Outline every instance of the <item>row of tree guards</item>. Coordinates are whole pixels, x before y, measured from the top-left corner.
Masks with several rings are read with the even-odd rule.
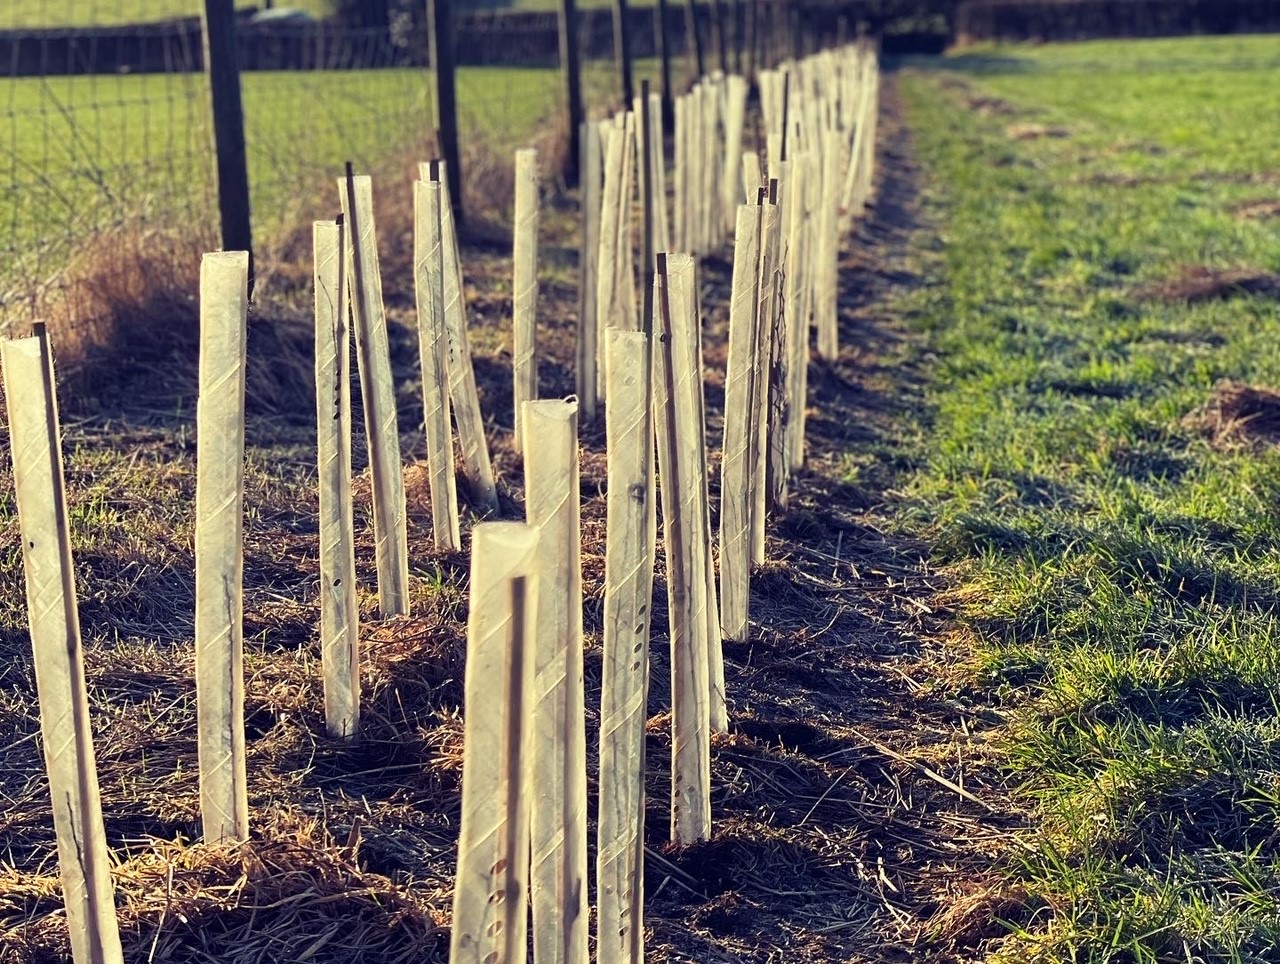
[[[644,749],[659,496],[670,624],[672,737],[671,839],[684,846],[711,837],[710,736],[730,723],[721,641],[747,638],[751,567],[765,560],[765,518],[786,503],[789,476],[804,460],[804,415],[811,334],[822,359],[837,355],[837,257],[841,235],[864,210],[872,185],[879,76],[875,50],[862,44],[790,62],[758,76],[765,151],[743,150],[748,86],[740,76],[710,75],[674,104],[674,149],[668,165],[657,97],[644,91],[630,111],[583,126],[582,273],[576,399],[537,399],[537,158],[518,153],[513,268],[513,368],[516,436],[525,461],[525,522],[485,521],[472,526],[461,822],[450,959],[471,964],[525,961],[531,908],[535,962],[588,962],[587,765],[583,672],[578,425],[604,405],[607,443],[607,531],[597,848],[597,960],[643,962]],[[410,610],[406,508],[370,180],[349,171],[338,183],[342,215],[314,225],[322,656],[326,724],[332,737],[353,738],[360,732],[359,633],[353,532],[349,347],[354,333],[372,481],[379,610],[384,617]],[[39,327],[33,337],[1,343],[42,727],[72,948],[76,964],[122,961],[97,784],[81,653],[52,362],[47,334]],[[248,255],[206,254],[201,267],[195,638],[201,814],[207,841],[248,840],[242,657],[243,482]],[[429,162],[414,185],[414,270],[434,540],[444,550],[462,548],[454,459],[475,507],[496,514],[497,498],[468,344],[460,256],[444,164]],[[719,250],[732,231],[734,242],[718,533],[712,533],[698,257]]]

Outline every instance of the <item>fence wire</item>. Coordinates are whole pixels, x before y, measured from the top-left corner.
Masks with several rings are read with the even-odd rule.
[[[174,233],[216,245],[217,209],[210,92],[202,61],[201,0],[27,0],[0,3],[0,334],[40,314],[82,249],[114,232]],[[288,8],[254,9],[237,0],[241,82],[255,244],[268,247],[273,237],[334,210],[333,180],[344,164],[408,181],[411,161],[428,157],[435,127],[433,75],[427,62],[428,39],[422,18],[401,18],[385,28],[353,27],[330,16],[333,0],[288,0]],[[566,117],[554,13],[526,15],[519,30],[493,12],[461,15],[456,38],[458,115],[464,162],[507,167],[515,149],[562,131]],[[601,116],[621,106],[610,12],[588,8],[581,12],[576,39],[583,58],[584,97],[589,114]],[[697,75],[688,31],[695,19],[691,8],[670,4],[667,41],[676,85],[683,87]],[[655,9],[633,8],[636,91],[641,77],[657,78]],[[699,26],[708,70],[719,65],[705,7]]]

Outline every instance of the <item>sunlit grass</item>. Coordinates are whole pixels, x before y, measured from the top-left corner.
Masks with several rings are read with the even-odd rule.
[[[936,361],[923,470],[914,481],[912,507],[962,581],[963,618],[974,632],[973,684],[1015,711],[1001,744],[1040,819],[1019,873],[1042,898],[1002,957],[1003,961],[1270,961],[1280,943],[1276,825],[1280,812],[1280,673],[1276,618],[1280,587],[1280,453],[1272,443],[1214,443],[1188,420],[1226,379],[1280,388],[1280,304],[1272,297],[1235,295],[1191,305],[1154,298],[1149,289],[1187,267],[1280,269],[1280,221],[1238,217],[1239,204],[1277,197],[1280,128],[1271,123],[1280,38],[1267,36],[985,49],[915,66],[903,82],[929,182],[929,206],[946,240],[944,293],[917,291],[904,305],[926,330]]]

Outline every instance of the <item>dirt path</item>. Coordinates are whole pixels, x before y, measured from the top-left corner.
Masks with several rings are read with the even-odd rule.
[[[860,226],[842,262],[842,354],[837,364],[813,368],[808,468],[796,482],[794,505],[770,534],[770,566],[753,582],[754,643],[726,646],[734,733],[717,745],[714,758],[716,837],[710,845],[650,861],[650,920],[657,932],[656,950],[676,960],[813,961],[960,960],[991,924],[1000,889],[983,886],[991,877],[991,859],[1014,820],[983,782],[978,738],[983,716],[932,694],[930,680],[949,658],[940,641],[948,624],[936,601],[946,582],[930,568],[926,547],[894,535],[887,522],[893,489],[910,468],[901,434],[918,422],[921,391],[918,345],[894,312],[894,299],[903,287],[928,283],[918,272],[933,238],[919,215],[917,173],[892,78],[887,84],[878,198],[873,215]]]

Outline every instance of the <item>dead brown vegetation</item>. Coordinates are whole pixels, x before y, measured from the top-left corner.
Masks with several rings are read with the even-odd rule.
[[[1222,269],[1194,265],[1183,267],[1174,277],[1143,287],[1140,292],[1143,297],[1174,303],[1195,303],[1244,295],[1280,296],[1280,274],[1247,267]]]
[[[1006,127],[1006,134],[1010,139],[1020,141],[1042,139],[1058,139],[1070,137],[1070,129],[1060,126],[1035,123],[1020,123]]]
[[[1263,199],[1243,203],[1233,208],[1232,213],[1238,218],[1245,220],[1263,220],[1275,218],[1280,218],[1280,200],[1268,199]]]
[[[1249,442],[1272,444],[1280,443],[1280,391],[1271,388],[1228,381],[1215,386],[1207,403],[1186,417],[1185,423],[1188,427],[1205,435],[1216,443]]]

